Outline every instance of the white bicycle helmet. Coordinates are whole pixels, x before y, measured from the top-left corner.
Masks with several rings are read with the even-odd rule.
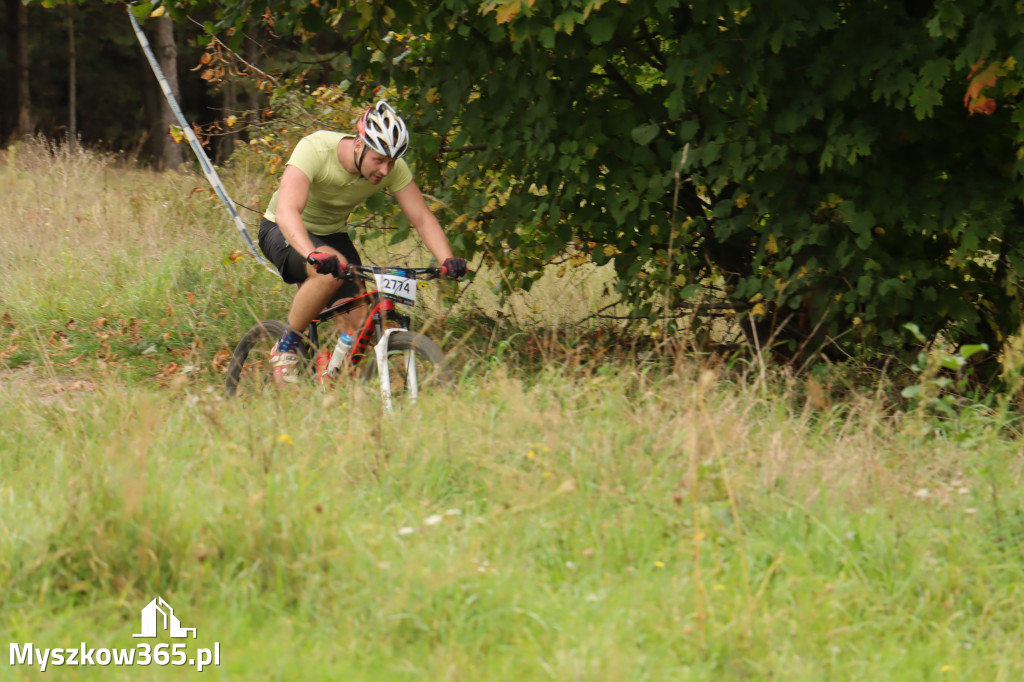
[[[386,101],[382,100],[375,105],[369,108],[360,118],[357,124],[357,129],[360,137],[369,148],[378,153],[391,158],[397,159],[402,157],[408,149],[408,132],[405,124],[392,107]]]

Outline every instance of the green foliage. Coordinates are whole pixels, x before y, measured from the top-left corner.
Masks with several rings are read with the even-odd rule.
[[[529,289],[544,265],[565,252],[615,266],[618,291],[646,315],[672,311],[687,298],[720,297],[751,318],[750,331],[801,358],[834,341],[848,350],[903,347],[902,323],[914,322],[930,337],[941,332],[954,343],[986,343],[994,351],[1019,327],[1024,136],[1018,104],[1022,80],[1024,15],[1010,1],[865,2],[696,2],[571,0],[543,3],[530,0],[279,3],[268,0],[237,0],[216,5],[199,0],[173,3],[172,12],[208,12],[210,27],[231,28],[236,43],[247,18],[263,16],[276,32],[305,40],[312,51],[323,35],[341,35],[353,49],[334,79],[360,101],[373,97],[375,84],[399,89],[393,101],[414,125],[417,177],[439,201],[455,247],[466,255],[480,254],[506,271],[505,285]]]
[[[849,3],[695,3],[686,6],[654,0],[625,3],[450,0],[446,3],[363,4],[354,20],[373,48],[355,52],[352,84],[394,82],[402,91],[401,111],[415,121],[419,149],[436,157],[419,167],[455,215],[453,240],[461,251],[481,251],[508,271],[510,282],[528,288],[545,261],[571,247],[599,263],[613,261],[620,278],[618,289],[647,314],[713,288],[739,308],[748,307],[760,330],[807,352],[812,331],[852,346],[895,347],[905,343],[898,325],[913,320],[930,335],[942,331],[956,340],[984,341],[994,349],[1018,326],[1021,194],[1016,148],[1024,141],[1015,102],[1020,79],[1011,77],[1024,46],[1011,40],[1024,23],[1015,5],[1007,2]],[[1003,102],[989,117],[961,105],[972,67],[983,59],[999,59]],[[974,87],[975,97],[992,84],[990,71]]]
[[[952,352],[945,351],[926,339],[915,323],[908,323],[903,326],[919,342],[930,348],[930,352],[921,352],[909,368],[919,376],[919,382],[905,387],[901,394],[920,410],[930,411],[942,418],[958,420],[965,403],[963,396],[969,390],[972,371],[970,364],[971,358],[989,350],[986,344],[967,344]]]

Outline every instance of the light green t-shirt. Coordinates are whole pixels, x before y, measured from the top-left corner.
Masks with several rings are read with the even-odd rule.
[[[405,161],[398,159],[390,173],[377,185],[372,184],[359,175],[347,172],[338,159],[338,146],[342,139],[354,137],[354,135],[323,130],[313,133],[299,141],[287,163],[300,169],[311,181],[310,192],[304,209],[301,215],[307,231],[322,236],[346,231],[348,218],[352,211],[374,193],[386,189],[393,193],[407,186],[412,180],[412,174]],[[279,192],[275,192],[264,215],[269,220],[276,222],[275,214]]]

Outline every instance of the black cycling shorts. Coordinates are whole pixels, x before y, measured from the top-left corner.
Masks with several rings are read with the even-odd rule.
[[[264,255],[277,269],[286,283],[298,284],[306,280],[306,264],[305,257],[290,246],[276,223],[263,217],[260,227],[258,238],[259,246]],[[341,253],[349,263],[361,264],[361,259],[350,237],[345,232],[328,235],[317,235],[310,233],[309,237],[315,246],[329,246]],[[361,294],[361,289],[356,279],[343,282],[335,298],[349,298]]]

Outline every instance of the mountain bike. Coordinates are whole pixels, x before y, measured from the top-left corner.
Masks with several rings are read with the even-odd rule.
[[[435,342],[426,336],[409,330],[410,318],[397,310],[396,303],[411,306],[416,303],[419,282],[445,277],[446,268],[415,268],[350,265],[341,274],[340,279],[359,279],[375,284],[377,288],[355,297],[336,302],[324,310],[310,325],[298,348],[300,375],[307,377],[310,383],[328,388],[345,380],[345,375],[366,381],[378,380],[385,409],[390,411],[396,398],[403,397],[413,401],[423,391],[452,384],[453,375],[444,354]],[[273,385],[270,355],[272,348],[285,332],[286,324],[280,320],[265,320],[251,327],[236,345],[228,365],[225,387],[228,395],[258,393]],[[320,339],[328,329],[320,327],[336,316],[347,313],[365,304],[369,310],[355,335],[355,340],[346,358],[336,358],[335,366],[340,364],[342,377],[323,373],[328,345],[320,346]]]

